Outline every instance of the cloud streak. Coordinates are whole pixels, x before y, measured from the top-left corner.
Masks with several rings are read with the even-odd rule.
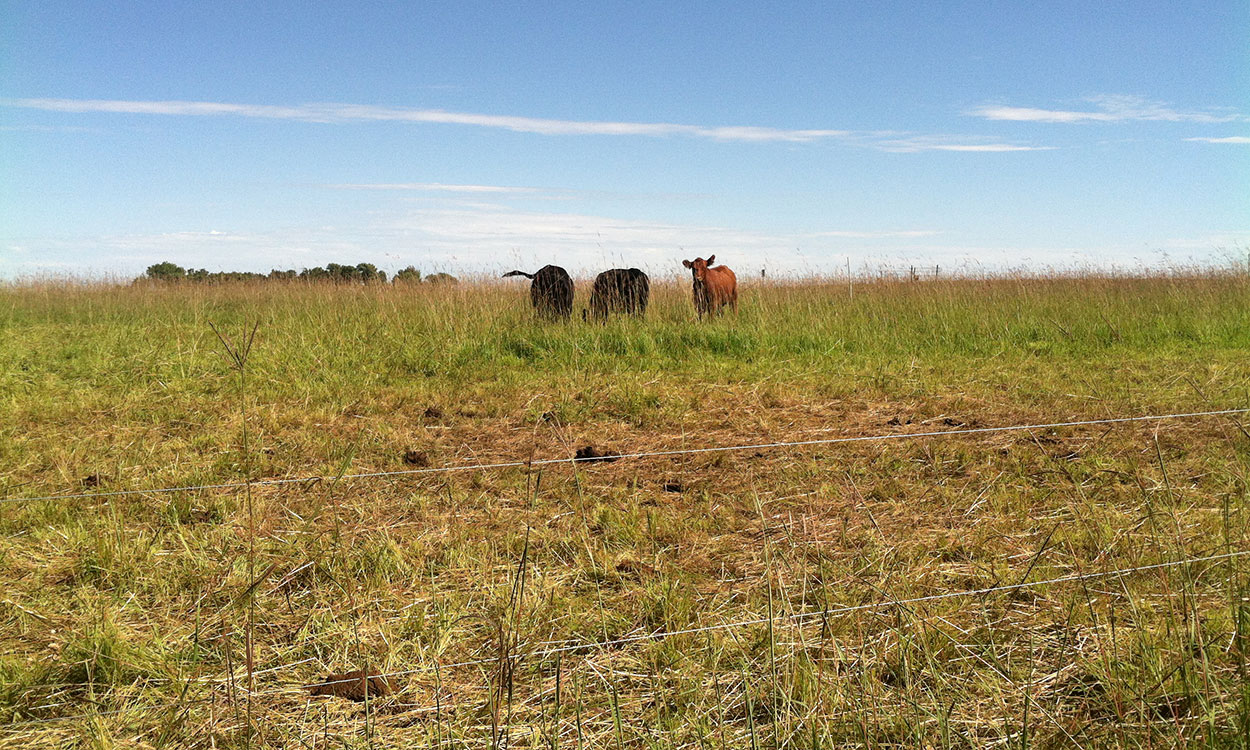
[[[1241,230],[1173,240],[1164,250],[1144,254],[1137,247],[1062,247],[1021,243],[968,244],[935,228],[839,228],[807,232],[775,232],[710,224],[685,224],[570,212],[520,211],[494,206],[418,209],[339,226],[292,226],[266,231],[241,231],[230,228],[36,240],[0,246],[0,278],[71,272],[88,276],[138,275],[148,265],[164,260],[212,270],[255,270],[310,267],[332,261],[346,263],[371,262],[389,271],[411,264],[428,271],[494,275],[505,268],[535,268],[555,260],[583,279],[608,266],[638,266],[662,278],[689,279],[679,260],[715,253],[741,273],[753,276],[766,267],[770,278],[784,274],[841,273],[849,257],[857,269],[900,269],[939,264],[946,273],[963,268],[977,272],[1018,268],[1136,268],[1142,263],[1164,268],[1175,260],[1168,251],[1191,251],[1190,262],[1202,264],[1226,260],[1211,248],[1244,246],[1248,233]]]
[[[1214,144],[1250,144],[1250,137],[1242,136],[1232,136],[1228,137],[1192,137],[1184,139],[1190,142],[1202,142]]]
[[[261,271],[322,265],[327,262],[370,262],[390,270],[412,264],[422,268],[474,274],[506,267],[538,267],[557,258],[568,269],[588,273],[614,265],[640,266],[661,273],[682,274],[680,258],[725,253],[747,268],[818,268],[834,259],[841,265],[847,252],[903,255],[917,241],[930,241],[942,232],[929,228],[836,228],[807,232],[772,231],[704,223],[689,224],[566,211],[533,211],[486,205],[447,207],[437,206],[366,217],[334,226],[292,226],[256,231],[228,227],[156,233],[135,233],[33,240],[0,252],[0,277],[68,264],[92,271],[83,257],[95,257],[102,270],[136,274],[149,265],[166,259],[185,266]]]
[[[873,144],[880,150],[896,153],[943,152],[986,153],[999,153],[1054,150],[1054,147],[1013,144],[979,138],[942,136],[911,136],[907,137],[882,139]]]
[[[953,137],[910,137],[905,134],[823,129],[791,129],[746,125],[723,126],[652,122],[568,120],[457,112],[443,110],[335,103],[278,105],[169,100],[160,101],[43,98],[1,99],[2,106],[75,114],[92,113],[195,117],[237,117],[331,124],[338,123],[386,122],[469,126],[548,136],[686,137],[738,143],[784,143],[799,144],[825,141],[897,152],[939,151],[998,152],[1040,150],[1032,146],[986,141],[976,138],[957,139]]]
[[[984,104],[968,110],[967,114],[989,120],[998,121],[1057,123],[1113,123],[1135,121],[1151,121],[1204,123],[1211,124],[1244,121],[1246,116],[1230,110],[1185,111],[1176,109],[1164,103],[1127,95],[1103,95],[1084,99],[1093,107],[1088,109],[1070,110],[1012,106],[996,104]]]
[[[802,234],[797,237],[814,239],[825,238],[854,239],[909,239],[935,236],[942,233],[937,230],[892,230],[870,231],[840,230],[833,230],[829,231],[813,232]]]
[[[178,116],[230,116],[323,123],[368,122],[392,122],[464,125],[551,136],[565,135],[636,136],[688,136],[727,141],[765,142],[769,141],[804,142],[852,135],[849,131],[822,129],[786,129],[752,126],[707,126],[670,123],[647,123],[620,121],[585,121],[455,112],[441,110],[334,103],[297,105],[293,106],[189,101],[144,101],[80,99],[17,99],[4,101],[7,106],[71,113],[100,113]]]
[[[538,188],[530,187],[483,185],[446,184],[442,183],[347,183],[345,184],[331,184],[324,186],[331,189],[370,191],[408,191],[442,193],[456,193],[501,195],[514,194],[531,194],[541,192]]]

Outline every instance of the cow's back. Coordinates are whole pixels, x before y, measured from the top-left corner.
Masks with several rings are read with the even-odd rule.
[[[574,293],[573,283],[567,271],[560,266],[546,265],[535,274],[531,287],[531,300],[534,307],[542,314],[558,317],[571,317]]]
[[[736,297],[736,276],[732,270],[724,265],[709,269],[709,275],[715,274],[712,292],[714,297],[718,304],[723,304]]]
[[[627,294],[625,298],[627,302],[626,312],[640,315],[645,313],[649,300],[649,278],[644,272],[636,268],[629,268],[627,272]]]
[[[644,272],[636,268],[627,269],[610,269],[599,274],[593,283],[590,305],[591,312],[600,318],[614,312],[625,312],[631,314],[644,314],[649,300],[649,279]]]

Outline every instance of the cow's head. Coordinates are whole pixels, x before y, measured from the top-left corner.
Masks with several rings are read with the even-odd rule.
[[[697,258],[693,261],[687,260],[682,260],[683,266],[691,270],[693,279],[697,283],[705,283],[708,267],[714,263],[715,255],[711,255],[705,260],[701,258]]]

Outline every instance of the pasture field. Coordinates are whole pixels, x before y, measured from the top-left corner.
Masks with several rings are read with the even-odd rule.
[[[1090,276],[927,280],[742,284],[740,316],[696,323],[687,282],[656,282],[647,319],[594,324],[536,322],[523,283],[367,286],[24,283],[0,289],[0,747],[409,748],[1241,747],[1250,735],[1250,555],[1250,470],[1250,419],[1241,414],[1007,431],[972,429],[1250,408],[1250,275],[1242,270],[1129,278]],[[570,457],[587,444],[625,454],[946,431],[956,434],[355,478],[346,475]],[[388,674],[395,693],[360,702],[310,694],[300,687],[360,667]],[[97,493],[315,476],[322,480],[108,496]],[[258,326],[242,372],[209,324],[236,348]]]

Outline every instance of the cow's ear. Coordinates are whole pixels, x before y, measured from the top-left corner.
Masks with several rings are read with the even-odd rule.
[[[684,267],[689,268],[693,267],[691,261],[687,260],[683,260],[682,262]]]
[[[713,264],[715,260],[715,255],[712,255],[708,257],[707,261],[706,261],[709,266]]]

